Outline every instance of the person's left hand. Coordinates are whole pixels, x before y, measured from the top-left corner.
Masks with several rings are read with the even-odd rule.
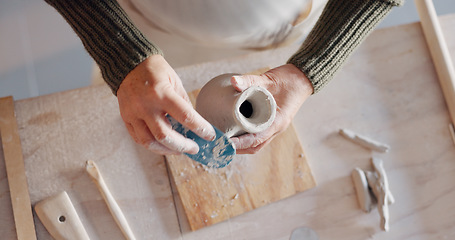
[[[274,97],[277,104],[277,112],[276,117],[272,125],[264,131],[259,133],[247,134],[231,138],[238,154],[252,154],[257,152],[274,138],[278,134],[286,130],[297,112],[303,103],[313,92],[313,88],[311,83],[302,71],[292,64],[287,64],[270,70],[259,76],[255,75],[232,76],[231,83],[236,90],[240,92],[251,86],[260,86],[266,88]]]

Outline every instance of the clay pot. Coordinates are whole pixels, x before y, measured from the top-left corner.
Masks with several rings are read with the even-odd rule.
[[[196,101],[196,110],[207,120],[213,125],[225,133],[229,137],[238,136],[247,133],[257,133],[265,130],[273,123],[276,113],[276,103],[270,92],[264,88],[257,86],[250,87],[242,92],[237,92],[230,82],[231,77],[238,74],[224,74],[211,79],[201,90]]]

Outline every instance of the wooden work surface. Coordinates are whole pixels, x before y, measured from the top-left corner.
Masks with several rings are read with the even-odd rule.
[[[232,161],[227,167],[219,169],[209,168],[196,162],[184,155],[170,155],[166,156],[170,172],[187,217],[190,228],[195,230],[221,222],[244,213],[291,196],[297,193],[312,188],[316,185],[303,150],[292,124],[287,130],[272,140],[270,144],[255,155],[236,155]],[[199,89],[189,93],[190,100],[195,105]]]
[[[96,161],[107,183],[139,239],[288,239],[294,228],[305,226],[314,229],[321,239],[398,239],[455,239],[455,148],[448,129],[449,117],[426,44],[418,23],[376,31],[367,39],[330,84],[320,93],[310,98],[297,114],[294,123],[318,186],[277,202],[259,208],[215,225],[191,232],[178,196],[173,195],[164,158],[146,151],[132,142],[119,116],[116,100],[105,86],[96,86],[16,102],[16,110],[32,204],[65,189],[68,193],[92,239],[123,239],[98,191],[84,170],[84,162],[89,159]],[[368,214],[359,209],[350,175],[353,168],[371,169],[369,160],[372,155],[383,159],[396,203],[390,207],[390,233],[380,231],[377,209]],[[284,48],[228,60],[177,69],[188,91],[199,88],[212,77],[225,72],[247,72],[266,66],[273,67],[284,61],[296,48]],[[4,239],[15,239],[14,225],[3,159],[0,163],[0,236]],[[384,154],[374,153],[347,141],[336,133],[342,126],[390,145],[391,151]],[[441,22],[453,59],[455,50],[455,16],[443,17]],[[35,217],[38,239],[51,239],[39,220]]]

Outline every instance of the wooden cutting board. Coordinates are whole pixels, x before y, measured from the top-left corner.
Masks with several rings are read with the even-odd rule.
[[[174,181],[190,226],[193,231],[220,222],[262,206],[288,197],[311,188],[316,185],[302,147],[292,124],[287,130],[276,137],[270,144],[254,155],[237,155],[227,167],[220,169],[208,168],[192,160],[184,155],[170,155],[166,156],[171,175]],[[199,89],[188,94],[194,106]]]

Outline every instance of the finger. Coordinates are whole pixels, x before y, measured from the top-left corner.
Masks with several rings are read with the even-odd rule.
[[[125,122],[125,125],[130,135],[137,144],[138,142],[138,140],[134,129],[132,125],[132,124]]]
[[[212,125],[196,112],[192,105],[176,94],[171,94],[166,102],[164,109],[168,109],[168,112],[172,117],[199,136],[206,140],[211,141],[216,138],[216,133]]]
[[[258,152],[270,142],[273,138],[273,137],[271,138],[259,145],[255,147],[244,149],[242,149],[235,152],[238,154],[254,154]]]
[[[153,152],[163,155],[167,155],[180,154],[179,152],[173,151],[166,147],[162,144],[155,140],[152,141],[147,144],[147,149]]]
[[[237,91],[241,92],[248,88],[252,86],[260,86],[263,81],[262,77],[261,76],[253,75],[239,75],[231,77],[231,84]]]
[[[186,91],[184,90],[179,90],[178,93],[184,100],[191,104],[191,101]]]
[[[245,134],[238,137],[230,138],[233,143],[236,149],[239,150],[257,147],[258,146],[267,141],[274,134],[270,134],[267,132],[263,132],[261,133],[249,134]]]
[[[149,150],[160,154],[180,154],[177,152],[172,150],[160,143],[156,141],[155,137],[153,136],[145,122],[141,120],[135,123],[134,128],[135,133],[137,140],[136,142],[142,145]]]
[[[180,78],[176,72],[172,69],[171,70],[172,72],[170,73],[169,80],[171,82],[172,86],[180,97],[181,97],[186,101],[190,103],[192,103],[191,102],[187,93]]]
[[[178,84],[175,89],[176,89],[177,94],[181,96],[186,101],[190,103],[191,103],[190,99],[186,91],[183,86],[183,84],[182,84],[180,79],[177,74],[177,76],[176,77],[180,80],[176,82],[178,83],[176,84]]]
[[[174,151],[181,153],[183,152],[191,154],[196,154],[199,150],[199,146],[193,141],[187,138],[172,129],[171,126],[163,114],[161,116],[155,119],[151,119],[148,121],[146,123],[150,130],[153,135],[157,141],[166,147]]]
[[[245,141],[244,139],[240,140],[239,137],[232,137],[230,139],[232,143],[235,147],[237,153],[240,150],[247,149],[250,145],[251,147],[251,143]],[[247,138],[250,140],[251,140],[251,138]]]

